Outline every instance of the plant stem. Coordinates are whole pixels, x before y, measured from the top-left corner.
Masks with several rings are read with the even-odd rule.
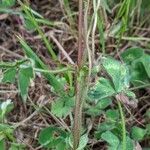
[[[122,150],[127,150],[126,147],[126,130],[125,119],[123,110],[121,104],[119,100],[117,100],[118,105],[120,113],[122,126]]]
[[[145,85],[141,85],[136,87],[130,88],[130,90],[136,90],[144,88],[148,87],[146,88],[150,87],[150,84],[143,84]]]
[[[74,120],[73,137],[73,150],[76,150],[78,148],[80,139],[81,126],[82,118],[82,106],[84,101],[84,97],[86,93],[86,84],[85,86],[86,75],[83,69],[84,63],[83,55],[84,51],[84,47],[83,46],[84,42],[83,35],[83,0],[79,0],[79,11],[78,28],[78,64],[76,72],[76,90],[75,113]]]
[[[84,51],[83,46],[83,0],[79,0],[79,12],[78,27],[78,67],[80,68],[82,65],[82,60]]]
[[[8,68],[12,68],[17,67],[23,64],[23,63],[27,63],[25,62],[29,61],[29,59],[22,59],[24,60],[20,60],[16,62],[11,63],[9,62],[0,62],[0,69],[3,68],[3,69],[6,68],[4,69]]]

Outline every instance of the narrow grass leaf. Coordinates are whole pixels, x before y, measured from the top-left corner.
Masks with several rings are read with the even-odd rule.
[[[57,57],[53,49],[52,48],[51,44],[50,43],[44,33],[41,29],[37,21],[36,20],[36,19],[33,13],[31,13],[33,12],[28,10],[31,8],[28,7],[20,1],[19,2],[22,7],[22,8],[24,11],[29,20],[32,24],[33,25],[34,25],[36,30],[37,30],[43,41],[50,55],[52,56],[53,60],[57,60]]]
[[[23,49],[28,58],[30,58],[34,63],[37,68],[45,70],[48,70],[48,66],[43,63],[42,61],[33,51],[21,37],[18,37],[20,42],[23,47]],[[43,73],[43,74],[47,80],[48,80],[50,84],[55,90],[59,95],[65,95],[63,85],[59,82],[58,81],[54,75],[49,73]]]

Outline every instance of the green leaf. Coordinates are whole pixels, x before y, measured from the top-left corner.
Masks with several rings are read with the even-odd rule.
[[[1,132],[0,136],[0,140],[7,138],[8,139],[12,141],[14,140],[13,131],[14,133],[14,128],[11,126],[7,124],[0,124],[0,134]]]
[[[133,150],[134,148],[133,140],[129,137],[127,136],[126,142],[126,146],[127,150]]]
[[[109,13],[111,13],[111,9],[109,7],[107,0],[102,0],[101,2],[101,6],[106,9]]]
[[[132,126],[131,132],[131,136],[134,140],[139,141],[143,140],[144,137],[147,131],[146,129],[143,129],[136,126],[134,126],[133,128]]]
[[[88,134],[83,134],[85,135],[82,135],[80,139],[79,146],[77,149],[78,150],[83,150],[86,146],[88,142],[89,138],[88,140]]]
[[[54,102],[52,103],[52,107],[51,112],[58,117],[63,118],[61,117],[66,117],[71,111],[73,109],[74,103],[74,98],[64,97],[65,98],[60,98]]]
[[[33,68],[29,66],[30,67],[26,66],[26,67],[24,66],[22,67],[20,67],[18,77],[18,85],[21,96],[24,102],[26,102],[26,101],[28,94],[28,90],[30,83],[31,79],[35,78],[34,77]]]
[[[148,110],[147,108],[145,115],[147,119],[150,119],[150,107]]]
[[[125,64],[123,64],[116,60],[111,58],[103,58],[102,64],[104,68],[108,74],[111,78],[114,86],[114,90],[115,89],[117,93],[120,92],[126,88],[129,87],[129,73],[127,67],[126,68]]]
[[[134,146],[133,141],[130,137],[127,136],[126,141],[126,149],[129,150],[134,150]],[[122,146],[122,141],[119,146],[118,150],[122,150],[123,149]]]
[[[100,123],[99,127],[98,125],[98,130],[100,130],[102,132],[109,130],[111,130],[115,128],[116,126],[116,124],[111,122],[102,122],[104,123]]]
[[[8,69],[4,72],[2,82],[5,83],[14,83],[15,81],[16,72],[16,68],[11,68],[9,69]]]
[[[145,54],[142,59],[142,64],[143,62],[144,67],[149,78],[150,80],[150,55],[146,54]]]
[[[99,116],[105,112],[101,110],[99,110],[99,109],[95,107],[93,107],[89,108],[86,112],[87,114],[93,116],[94,117]]]
[[[26,29],[31,30],[35,30],[35,25],[29,20],[31,19],[25,18],[24,19],[24,25]]]
[[[132,91],[126,90],[125,93],[129,98],[134,99],[136,98],[135,92],[134,94]]]
[[[125,62],[130,64],[131,63],[135,60],[141,58],[144,54],[144,50],[140,48],[132,48],[125,50],[121,55],[123,59]]]
[[[41,14],[37,14],[37,11],[36,13],[33,9],[32,12],[34,14],[31,14],[35,16],[35,19],[38,24],[42,24],[52,26],[56,25],[54,23],[50,21],[45,19],[41,16],[38,16]],[[31,18],[28,16],[26,15],[28,14],[22,14],[24,22],[24,25],[27,30],[35,30],[36,28],[35,24],[34,24],[32,20],[31,22]],[[30,7],[29,9],[31,9]]]
[[[102,110],[108,107],[108,106],[112,104],[112,100],[108,98],[104,98],[106,99],[101,99],[101,100],[97,102],[99,103],[97,103],[93,106],[90,105],[87,111],[85,112],[88,114],[93,116],[97,116],[102,114],[104,111]]]
[[[143,85],[149,83],[148,77],[144,67],[141,61],[137,60],[133,62],[131,68],[130,67],[131,77],[131,82],[132,82],[134,86],[138,86]]]
[[[112,100],[109,98],[104,98],[106,99],[102,99],[96,104],[96,108],[100,109],[104,109],[110,105],[112,104]]]
[[[61,145],[62,144],[66,145],[66,142],[65,141],[68,136],[68,133],[64,131],[59,128],[51,126],[50,127],[43,129],[40,133],[39,138],[39,142],[43,147],[48,148],[56,148],[56,147]],[[60,150],[64,150],[66,149],[62,149]]]
[[[91,99],[92,99],[100,100],[111,96],[116,93],[115,92],[115,91],[112,86],[109,80],[101,77],[95,86],[91,88],[88,94]]]
[[[95,136],[98,140],[99,139],[101,138],[101,134],[106,131],[110,131],[114,129],[116,126],[116,124],[112,122],[102,122],[104,123],[100,123],[100,125],[98,127],[97,131],[95,132]]]
[[[5,150],[6,149],[5,144],[5,140],[0,140],[0,150]]]
[[[108,149],[111,150],[118,150],[118,147],[120,142],[117,136],[112,133],[113,132],[107,131],[105,132],[101,135],[101,138],[109,144],[109,145]]]
[[[118,110],[114,110],[110,109],[106,111],[106,118],[111,121],[117,121],[118,118],[119,120],[119,111]]]
[[[5,7],[11,7],[15,5],[16,1],[17,0],[2,0],[2,2],[0,2],[0,6]]]
[[[47,65],[45,65],[42,61],[34,52],[28,45],[21,37],[18,37],[18,38],[20,42],[23,47],[23,49],[28,58],[30,58],[33,62],[35,65],[35,67],[40,69],[47,70],[49,69]],[[43,74],[47,80],[48,80],[50,84],[55,90],[59,95],[63,95],[63,96],[67,94],[64,92],[64,88],[62,84],[58,81],[54,75],[49,73],[43,73]]]
[[[150,136],[150,124],[147,124],[146,127],[147,132],[146,135]]]
[[[25,150],[25,145],[20,144],[16,143],[11,143],[11,145],[9,149],[10,150]]]
[[[122,25],[122,22],[121,21],[119,22],[118,23],[111,26],[109,33],[109,35],[113,36],[113,37],[117,35],[121,29]]]
[[[143,85],[149,83],[150,75],[150,56],[148,54],[144,53],[144,50],[140,48],[131,48],[129,49],[128,49],[124,52],[122,53],[122,57],[125,62],[129,65],[131,77],[131,81],[134,86],[138,86]]]
[[[13,104],[10,99],[9,99],[5,101],[0,103],[0,118],[3,120],[6,114],[10,112],[13,108],[14,107]]]
[[[53,138],[55,132],[57,132],[57,128],[53,127],[49,127],[44,129],[40,132],[39,138],[39,142],[42,146],[46,147],[50,147],[50,146],[52,143],[54,139],[53,140],[54,136]]]

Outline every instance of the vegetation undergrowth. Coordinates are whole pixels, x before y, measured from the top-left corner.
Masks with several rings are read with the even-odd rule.
[[[124,1],[115,0],[111,1],[107,0],[79,0],[79,2],[66,0],[59,0],[55,5],[59,4],[62,17],[59,21],[50,21],[33,8],[34,2],[15,0],[2,0],[0,3],[0,19],[10,16],[15,18],[17,23],[22,26],[17,28],[19,30],[13,32],[19,50],[19,55],[14,49],[14,52],[5,48],[0,47],[6,53],[11,54],[12,59],[3,59],[3,55],[0,55],[0,82],[1,86],[15,86],[16,91],[10,91],[0,88],[1,99],[0,108],[0,149],[18,150],[31,149],[70,150],[94,150],[98,149],[121,150],[136,150],[140,149],[149,150],[150,146],[150,109],[149,105],[150,91],[150,42],[148,30],[150,23],[148,18],[143,16],[149,13],[150,6],[146,0],[122,0]],[[25,135],[22,128],[29,127],[29,121],[36,130],[34,137],[32,132],[27,133],[29,140],[25,140]],[[36,92],[36,88],[40,88],[39,83],[42,78],[41,86],[49,90],[43,94]],[[15,119],[20,117],[19,109],[25,112],[25,119]],[[37,101],[32,100],[34,94],[39,96]],[[15,93],[14,100],[9,95],[10,92]],[[66,49],[64,44],[67,40]],[[14,113],[18,116],[12,117]],[[62,38],[57,38],[62,34]],[[13,59],[13,55],[18,58]],[[71,47],[68,46],[71,42]],[[34,119],[35,115],[38,118]],[[39,39],[39,46],[37,43]]]

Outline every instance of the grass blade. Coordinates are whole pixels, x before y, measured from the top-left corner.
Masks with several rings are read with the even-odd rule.
[[[35,16],[34,15],[30,9],[29,7],[28,7],[20,1],[19,0],[19,4],[23,7],[22,8],[27,16],[28,18],[35,27],[35,28],[38,32],[42,39],[50,55],[52,56],[53,60],[57,60],[57,57],[54,51],[53,50],[51,45],[43,32],[40,28],[40,27],[37,21],[36,20]]]
[[[28,45],[23,39],[21,39],[23,38],[18,36],[19,41],[23,47],[23,49],[27,57],[34,61],[36,67],[40,69],[47,70],[48,70],[48,66],[43,63],[42,61],[33,51]],[[44,72],[42,73],[49,82],[51,86],[55,89],[55,91],[62,95],[63,93],[64,95],[64,90],[62,84],[59,82],[58,81],[54,75],[49,73]]]

